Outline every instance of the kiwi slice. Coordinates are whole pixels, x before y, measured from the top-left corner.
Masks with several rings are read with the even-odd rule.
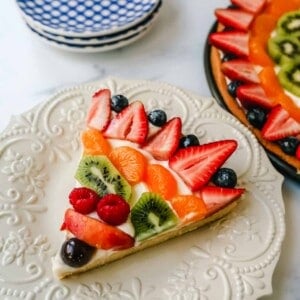
[[[293,61],[283,64],[278,74],[278,77],[281,84],[284,88],[293,94],[299,97],[300,97],[300,61],[293,60]]]
[[[289,35],[300,36],[300,10],[295,11],[289,12],[285,14],[278,20],[277,27],[277,31],[279,35]]]
[[[300,42],[298,38],[293,36],[276,36],[274,37],[269,39],[268,42],[268,51],[270,55],[276,63],[283,64],[295,58],[300,56]]]
[[[109,193],[117,194],[121,196],[126,200],[129,201],[131,197],[131,187],[128,182],[124,179],[106,156],[99,155],[95,156],[89,155],[84,155],[80,161],[76,172],[75,177],[79,182],[83,186],[87,187],[93,190],[101,197]]]
[[[134,227],[135,231],[135,236],[138,241],[141,241],[168,229],[176,225],[178,221],[176,216],[165,200],[164,200],[158,195],[154,193],[148,192],[144,192],[140,197],[137,202],[132,209],[131,214],[131,221]]]

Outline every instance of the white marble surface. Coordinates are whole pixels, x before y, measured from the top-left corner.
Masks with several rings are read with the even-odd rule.
[[[228,0],[201,1],[193,0],[186,1],[174,0],[165,0],[159,19],[151,31],[144,38],[125,48],[106,53],[90,54],[76,54],[61,51],[50,47],[37,40],[26,27],[19,14],[15,2],[10,0],[0,0],[0,130],[4,129],[12,115],[26,111],[56,91],[65,87],[103,78],[109,75],[127,78],[140,79],[160,80],[186,88],[205,96],[210,95],[204,74],[203,55],[204,47],[207,34],[214,20],[213,11],[216,7],[223,7],[228,4]],[[274,274],[273,283],[274,291],[272,296],[264,297],[264,299],[280,299],[289,300],[300,299],[300,241],[299,236],[300,220],[298,216],[300,211],[300,185],[286,178],[283,187],[283,193],[286,206],[286,215],[287,231],[280,260]]]

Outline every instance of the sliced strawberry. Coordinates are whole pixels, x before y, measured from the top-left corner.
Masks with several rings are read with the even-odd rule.
[[[230,27],[247,32],[254,17],[253,13],[248,12],[238,9],[232,9],[230,8],[226,9],[222,9],[220,8],[215,10],[215,14],[219,22],[226,26]]]
[[[106,128],[109,122],[111,115],[111,109],[110,102],[111,94],[109,89],[103,89],[98,91],[93,95],[91,104],[88,111],[87,116],[87,121],[86,119],[87,125],[88,127],[96,129],[102,131]]]
[[[60,230],[67,230],[73,234],[74,236],[92,246],[102,249],[109,250],[107,249],[117,250],[129,248],[134,245],[134,240],[131,236],[117,228],[117,227],[106,224],[98,220],[82,214],[75,211],[71,209],[66,210],[63,224]]]
[[[152,136],[150,138],[147,142],[143,149],[151,153],[154,158],[158,160],[168,160],[178,147],[180,139],[182,125],[180,117],[174,117],[167,122],[159,131]]]
[[[295,155],[298,160],[300,160],[300,146],[299,144],[296,150],[296,154]]]
[[[196,191],[208,183],[213,175],[223,164],[235,150],[237,147],[237,142],[234,140],[222,140],[201,145],[180,149],[170,158],[169,165],[183,180],[191,189],[192,191]]]
[[[237,89],[237,97],[245,108],[256,107],[261,107],[268,110],[274,107],[275,103],[268,97],[267,96],[263,88],[258,84],[246,84],[239,86]]]
[[[263,8],[267,0],[231,0],[232,4],[235,5],[244,10],[255,14],[259,13]],[[283,1],[285,0],[281,0]]]
[[[254,65],[247,60],[245,59],[233,59],[222,63],[221,68],[222,72],[228,77],[232,80],[237,80],[242,81],[248,83],[259,83],[260,81],[258,76],[255,70]]]
[[[147,116],[145,111],[144,106],[140,101],[133,102],[113,118],[104,132],[104,136],[110,138],[120,139],[127,140],[140,144],[144,143],[148,133],[148,123]]]
[[[267,120],[262,129],[262,135],[266,140],[273,141],[279,140],[289,136],[294,136],[300,133],[300,123],[291,118],[289,114],[285,109],[278,105],[272,109],[268,115]]]
[[[201,189],[197,194],[204,202],[206,205],[207,210],[209,215],[214,213],[226,206],[237,199],[245,192],[245,188],[225,188],[213,186],[206,186]]]
[[[249,33],[238,31],[225,31],[221,32],[215,32],[210,35],[209,40],[210,44],[221,50],[234,54],[237,56],[246,57],[248,57],[249,53],[249,49],[248,45],[249,41]]]

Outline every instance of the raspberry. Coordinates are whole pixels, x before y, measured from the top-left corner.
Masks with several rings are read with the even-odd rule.
[[[88,214],[94,211],[95,211],[98,202],[99,202],[100,198],[96,192],[88,188],[84,187],[78,187],[80,188],[75,188],[70,192],[69,197],[70,204],[73,206],[74,210],[80,213],[84,214]]]
[[[128,203],[120,196],[115,194],[107,194],[101,198],[97,205],[97,213],[100,218],[105,222],[111,225],[117,226],[125,222],[127,219],[130,212],[130,207]]]

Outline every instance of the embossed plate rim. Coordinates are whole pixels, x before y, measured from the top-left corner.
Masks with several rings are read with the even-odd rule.
[[[81,296],[88,294],[96,299],[100,294],[112,297],[121,296],[125,299],[160,299],[158,295],[165,294],[164,299],[174,299],[183,296],[199,296],[214,292],[221,293],[212,289],[223,275],[227,275],[227,287],[223,297],[230,295],[235,299],[254,299],[272,292],[271,281],[272,275],[280,254],[282,241],[285,233],[284,206],[281,191],[283,177],[274,169],[254,137],[246,128],[218,106],[212,98],[204,98],[165,83],[149,81],[133,81],[116,78],[109,78],[102,81],[85,84],[60,91],[41,104],[22,114],[14,117],[0,136],[0,156],[0,176],[7,173],[12,182],[19,179],[11,171],[11,165],[20,170],[22,166],[16,166],[15,162],[20,162],[20,156],[8,167],[7,153],[17,149],[18,137],[36,136],[45,143],[31,143],[32,151],[39,151],[43,145],[48,145],[45,149],[49,151],[56,147],[65,145],[51,145],[51,137],[63,135],[63,129],[67,131],[69,127],[60,126],[60,120],[75,113],[85,114],[79,108],[86,108],[86,98],[100,87],[108,87],[114,92],[126,92],[134,98],[141,94],[147,95],[146,104],[154,107],[160,103],[170,109],[170,113],[174,115],[173,105],[181,107],[185,122],[192,127],[196,116],[189,116],[189,109],[201,116],[199,132],[206,126],[221,134],[227,134],[225,125],[231,126],[233,131],[240,137],[243,147],[249,143],[255,156],[260,161],[254,161],[250,169],[242,172],[240,183],[249,189],[249,194],[243,202],[245,207],[251,196],[253,206],[256,201],[268,208],[269,218],[273,218],[274,223],[267,233],[271,246],[259,258],[251,257],[251,267],[241,261],[241,269],[234,261],[226,260],[226,256],[232,256],[234,249],[225,243],[222,247],[215,246],[216,251],[224,252],[224,256],[211,256],[208,249],[201,249],[197,243],[201,242],[201,246],[207,246],[211,243],[222,241],[215,236],[217,231],[203,229],[165,243],[159,246],[104,267],[106,276],[113,276],[114,282],[107,282],[101,276],[102,268],[76,278],[60,282],[53,278],[48,269],[43,271],[39,280],[20,285],[3,280],[3,269],[7,275],[17,276],[16,269],[27,273],[29,278],[39,274],[34,261],[42,261],[41,266],[50,268],[48,256],[54,255],[53,250],[41,234],[46,228],[49,236],[54,232],[50,227],[51,222],[41,220],[39,213],[47,215],[43,209],[43,197],[39,200],[30,198],[22,204],[27,205],[37,216],[37,220],[25,223],[30,230],[23,229],[23,224],[19,225],[7,224],[3,227],[8,218],[0,212],[1,228],[7,228],[6,233],[0,233],[0,282],[1,286],[0,295],[9,296],[13,299],[36,299],[43,296],[47,299],[85,299]],[[207,269],[203,274],[211,285],[209,289],[196,285],[186,289],[185,285],[194,283],[187,278],[183,281],[181,276],[187,275],[186,271],[194,270],[191,266],[202,256],[218,268]],[[13,212],[18,213],[17,201],[23,201],[7,186],[3,186],[3,190],[7,189],[6,195],[0,190],[0,204],[3,214],[10,203]],[[163,274],[158,276],[153,267],[141,270],[145,258],[150,259],[153,253],[159,254],[156,261],[163,265],[168,263],[165,258],[177,264],[169,270],[159,272]],[[233,214],[232,218],[224,219],[211,225],[210,229],[219,226],[222,230],[228,225],[227,221],[235,224],[237,216]],[[14,246],[18,235],[28,244],[25,248],[19,247],[19,252],[14,248],[6,248]],[[243,276],[247,277],[249,273],[257,285],[244,286]],[[129,274],[137,274],[128,279],[121,276],[118,271],[123,266]],[[52,120],[56,113],[61,117],[50,126],[44,124],[48,118]],[[38,121],[42,123],[44,132],[40,132],[34,125]],[[29,258],[34,259],[22,269],[22,263]],[[42,180],[43,170],[37,168],[39,179]],[[140,264],[128,266],[129,262],[134,263],[137,256]],[[12,185],[25,189],[26,185],[18,183]],[[49,211],[54,210],[55,203],[48,206]],[[176,256],[181,251],[184,255],[183,259]],[[79,134],[80,123],[74,130]],[[248,148],[241,150],[243,154],[248,153]],[[27,167],[32,161],[24,160]],[[185,240],[189,243],[185,253]],[[49,173],[52,166],[48,163],[47,167]],[[32,126],[22,127],[23,122]],[[56,153],[48,152],[47,158]],[[168,247],[173,247],[176,251],[169,251]],[[96,280],[89,284],[90,280],[96,276]],[[77,146],[70,142],[70,147]],[[64,158],[64,151],[59,154]],[[48,188],[53,183],[48,181]],[[61,141],[57,137],[53,141]],[[209,242],[203,243],[207,237]],[[66,106],[54,107],[61,104]],[[71,158],[75,156],[72,151]],[[222,273],[216,273],[222,269]],[[173,285],[175,281],[176,290]],[[67,103],[71,98],[72,102]]]

